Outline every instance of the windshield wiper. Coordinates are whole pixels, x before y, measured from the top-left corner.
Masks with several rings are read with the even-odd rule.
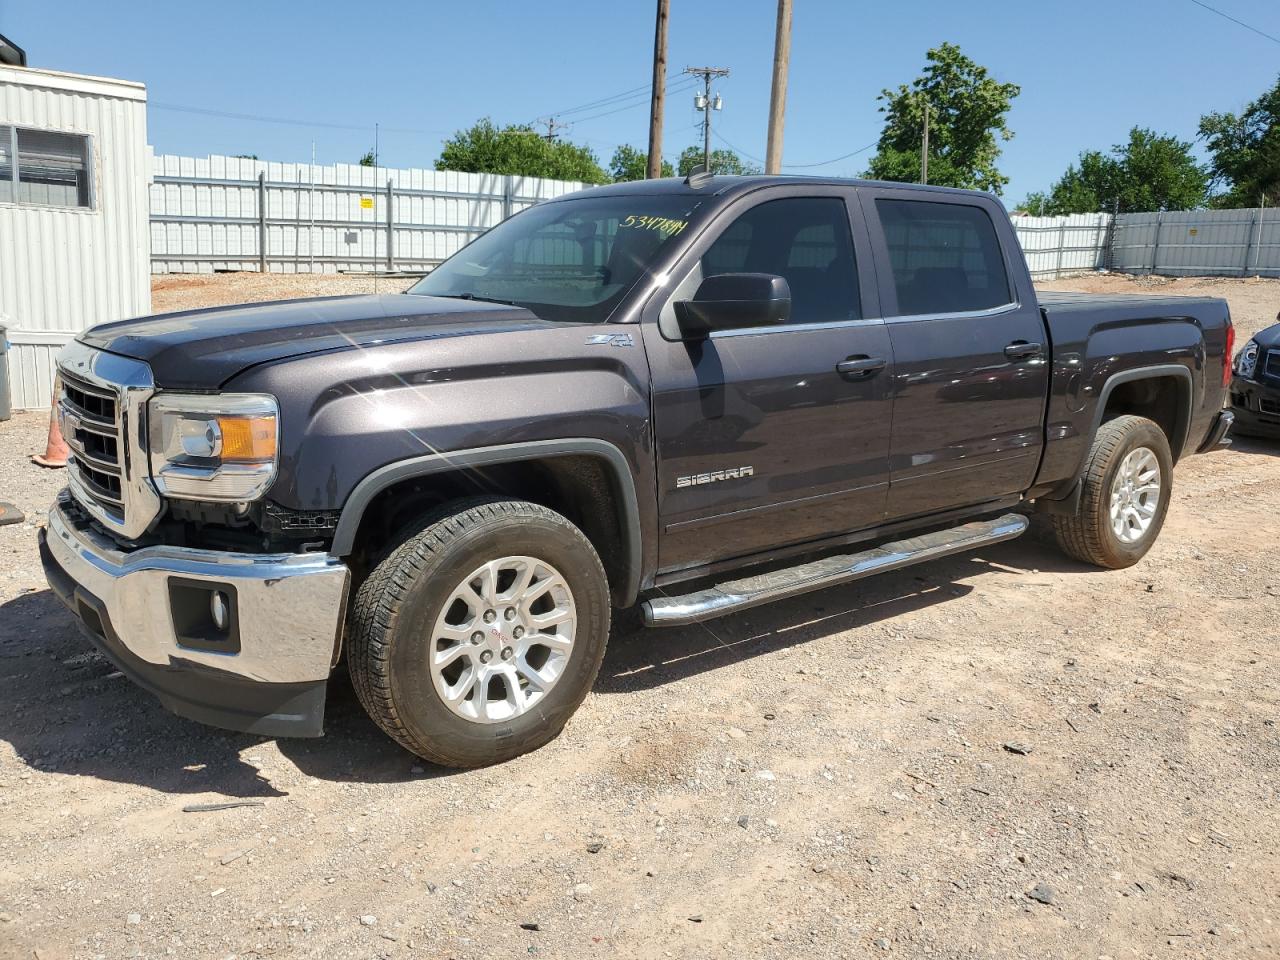
[[[446,298],[469,300],[472,301],[487,302],[505,305],[516,306],[520,305],[516,301],[484,296],[480,296],[469,292],[456,294],[443,294],[437,295]]]

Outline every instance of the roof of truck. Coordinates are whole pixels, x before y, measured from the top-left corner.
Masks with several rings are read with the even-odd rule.
[[[801,184],[839,186],[879,186],[924,192],[969,195],[982,192],[939,186],[845,178],[771,175],[751,175],[743,176],[715,175],[696,179],[691,184],[687,178],[674,177],[623,182],[588,188],[554,198],[558,200],[591,196],[624,195],[628,196],[682,194],[693,196],[718,196],[766,186],[780,186]]]

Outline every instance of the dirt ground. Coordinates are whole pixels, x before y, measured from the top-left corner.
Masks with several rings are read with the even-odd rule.
[[[0,425],[0,494],[28,511],[29,522],[0,529],[0,934],[0,957],[567,957],[734,957],[1123,958],[1280,956],[1280,665],[1279,446],[1250,441],[1179,465],[1167,527],[1148,559],[1126,572],[1083,568],[1035,537],[693,627],[648,632],[621,618],[596,687],[562,737],[542,751],[497,768],[459,774],[422,765],[377,732],[342,679],[333,683],[325,738],[282,742],[220,732],[172,717],[93,654],[42,582],[34,531],[62,479],[25,463],[42,442],[44,418],[29,414]],[[1280,282],[1173,281],[1162,290],[1226,295],[1243,334],[1263,326],[1280,308]],[[1047,287],[1146,290],[1151,284],[1094,276]],[[172,308],[190,281],[158,280],[156,309]],[[185,804],[243,799],[259,805],[186,814]],[[201,277],[203,295],[222,296],[227,280]]]

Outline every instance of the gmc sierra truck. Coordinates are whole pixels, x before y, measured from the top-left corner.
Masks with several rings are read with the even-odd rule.
[[[359,699],[379,726],[411,752],[441,764],[468,767],[504,761],[552,740],[592,687],[605,651],[613,609],[641,604],[648,625],[686,624],[1019,536],[1039,511],[1072,558],[1113,569],[1137,563],[1160,533],[1177,459],[1225,443],[1233,331],[1221,299],[1036,294],[1008,216],[995,198],[981,193],[868,181],[699,175],[594,188],[533,206],[479,237],[403,294],[335,297],[188,311],[100,325],[85,332],[60,355],[58,413],[74,459],[40,542],[48,581],[110,661],[180,716],[268,735],[320,735],[328,677],[344,657]]]

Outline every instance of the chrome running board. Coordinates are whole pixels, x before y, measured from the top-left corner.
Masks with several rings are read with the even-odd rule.
[[[1029,520],[1021,514],[1007,514],[991,520],[975,522],[889,543],[860,553],[834,556],[775,571],[721,584],[683,596],[653,598],[642,603],[646,626],[675,626],[699,622],[812,591],[861,579],[1018,537],[1027,529]]]

